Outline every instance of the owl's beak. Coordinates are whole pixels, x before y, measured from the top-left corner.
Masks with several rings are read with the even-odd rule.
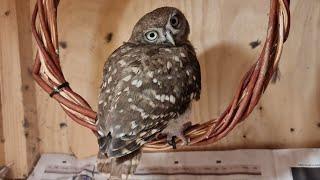
[[[166,35],[165,35],[167,40],[173,45],[175,46],[175,44],[172,34],[170,30],[166,30],[165,33],[166,31]]]

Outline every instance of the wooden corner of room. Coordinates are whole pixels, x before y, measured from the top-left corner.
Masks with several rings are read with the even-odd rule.
[[[38,127],[35,90],[35,84],[32,79],[31,67],[32,61],[32,40],[30,22],[30,1],[24,1],[2,0],[0,3],[0,22],[1,26],[0,37],[0,105],[0,120],[1,126],[0,131],[1,135],[0,152],[0,163],[6,165],[12,164],[9,173],[9,178],[26,178],[39,156],[39,148],[37,140],[38,136]]]

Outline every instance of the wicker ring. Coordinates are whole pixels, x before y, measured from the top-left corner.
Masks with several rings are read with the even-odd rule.
[[[290,13],[289,8],[290,0],[270,0],[269,20],[266,40],[262,51],[258,59],[247,72],[242,79],[231,102],[224,112],[216,119],[210,120],[205,123],[193,126],[186,132],[191,141],[188,146],[181,147],[181,140],[176,141],[178,150],[185,149],[192,150],[199,150],[205,145],[213,143],[226,136],[236,125],[244,120],[251,113],[269,84],[271,78],[277,70],[284,42],[288,39],[290,24]],[[57,8],[60,0],[37,0],[32,17],[32,31],[38,49],[33,68],[33,74],[34,78],[41,88],[47,92],[53,98],[58,101],[69,117],[78,123],[92,130],[99,137],[95,126],[96,118],[96,113],[84,99],[70,88],[65,88],[63,92],[59,89],[67,87],[66,83],[63,87],[55,86],[59,84],[63,85],[66,81],[61,69],[58,46],[57,23]],[[143,150],[150,151],[161,151],[173,149],[166,142],[165,137],[155,140],[145,145]],[[40,25],[36,25],[37,18]],[[52,90],[52,87],[57,87]]]

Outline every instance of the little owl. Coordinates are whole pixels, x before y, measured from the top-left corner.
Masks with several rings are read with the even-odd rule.
[[[105,64],[103,71],[103,80],[99,97],[97,129],[101,137],[99,140],[100,152],[106,155],[110,159],[118,159],[131,156],[137,152],[146,143],[152,140],[160,133],[167,135],[168,143],[174,144],[174,137],[179,137],[186,145],[188,141],[184,134],[184,130],[191,124],[188,120],[188,115],[190,114],[191,102],[200,98],[201,81],[200,68],[194,48],[188,39],[188,36],[190,31],[188,22],[182,12],[175,8],[171,7],[161,7],[143,16],[136,24],[133,29],[130,39],[112,53]]]

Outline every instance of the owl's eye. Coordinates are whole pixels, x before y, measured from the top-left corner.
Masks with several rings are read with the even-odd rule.
[[[172,27],[176,28],[179,24],[179,20],[177,16],[172,16],[170,19],[170,23]]]
[[[158,37],[158,35],[157,31],[150,31],[145,34],[147,40],[151,42],[155,41]]]

